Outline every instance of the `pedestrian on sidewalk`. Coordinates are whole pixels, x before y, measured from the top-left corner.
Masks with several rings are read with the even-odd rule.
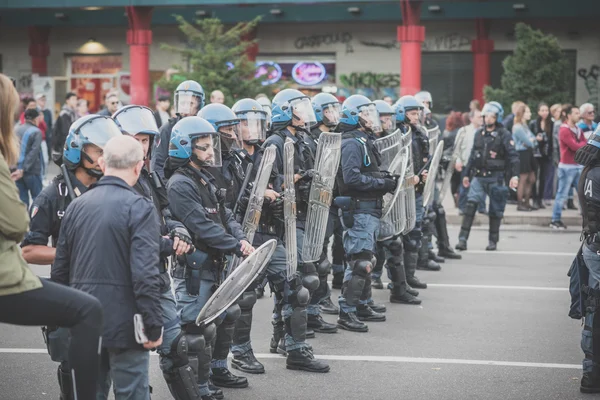
[[[550,200],[551,196],[546,197],[547,188],[553,186],[554,168],[552,157],[554,140],[552,136],[553,124],[547,104],[542,102],[538,106],[538,117],[530,123],[530,129],[537,137],[541,135],[542,140],[538,142],[538,148],[541,156],[537,159],[537,169],[536,173],[537,177],[533,190],[534,207],[542,209],[546,208],[544,204],[545,200]]]
[[[563,204],[567,198],[569,190],[573,184],[577,185],[581,173],[582,167],[574,161],[574,157],[577,150],[586,144],[585,138],[581,130],[577,125],[580,115],[580,110],[575,106],[568,104],[563,107],[562,116],[563,123],[560,127],[559,134],[559,142],[561,155],[558,170],[558,187],[555,201],[553,209],[551,228],[563,230],[567,228],[561,220]]]
[[[24,204],[28,207],[30,203],[30,196],[32,202],[36,198],[43,188],[42,179],[44,163],[42,151],[42,133],[38,126],[41,119],[43,118],[41,113],[35,108],[30,108],[25,111],[25,123],[17,128],[16,134],[20,141],[20,150],[17,162],[16,170],[12,175],[19,190],[20,197]]]
[[[514,122],[512,131],[516,149],[519,154],[520,166],[519,177],[519,183],[517,191],[517,198],[518,202],[517,211],[530,211],[538,209],[531,206],[530,201],[532,189],[535,183],[535,171],[537,167],[534,155],[538,146],[538,142],[542,140],[541,133],[536,137],[528,126],[528,122],[532,114],[530,109],[527,105],[523,104],[517,108],[514,118]]]

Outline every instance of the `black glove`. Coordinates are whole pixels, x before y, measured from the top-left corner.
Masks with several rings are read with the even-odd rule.
[[[315,174],[315,173],[314,169],[308,169],[310,170],[303,171],[299,171],[300,178],[298,182],[299,183],[303,181],[308,181],[312,180]]]
[[[183,241],[187,244],[190,245],[190,249],[187,254],[190,254],[195,251],[195,247],[193,246],[193,242],[191,236],[185,227],[177,227],[174,229],[170,231],[169,236],[173,241],[176,237]]]
[[[282,198],[280,197],[273,201],[269,200],[268,207],[270,211],[275,218],[283,220],[284,218],[284,202]]]
[[[248,206],[249,202],[249,197],[245,196],[242,196],[239,201],[239,204],[237,209],[237,213],[244,215]]]
[[[300,180],[299,182],[298,180],[297,191],[297,200],[308,202],[310,197],[310,191],[311,185],[310,181],[308,181],[304,180],[304,181]]]
[[[384,178],[384,184],[383,189],[387,192],[394,192],[397,186],[397,180],[390,178]]]

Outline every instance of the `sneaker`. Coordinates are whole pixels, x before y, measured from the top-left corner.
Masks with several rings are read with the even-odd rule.
[[[559,220],[560,221],[552,221],[549,226],[554,229],[557,230],[566,230],[567,228],[567,227],[563,222]]]

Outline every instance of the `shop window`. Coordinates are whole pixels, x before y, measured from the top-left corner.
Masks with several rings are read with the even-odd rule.
[[[466,111],[472,98],[473,88],[473,57],[471,52],[424,52],[422,55],[422,89],[431,92],[433,99],[434,108],[433,112],[441,115],[446,107],[452,107],[457,110]]]

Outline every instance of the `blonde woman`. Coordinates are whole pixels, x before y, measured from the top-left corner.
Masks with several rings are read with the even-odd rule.
[[[69,357],[75,379],[72,386],[76,388],[76,399],[95,399],[98,370],[98,353],[99,339],[102,326],[102,307],[97,299],[85,293],[46,280],[42,280],[32,273],[22,256],[19,244],[27,231],[29,220],[25,204],[20,201],[14,180],[17,176],[12,176],[8,166],[17,163],[17,145],[13,131],[13,118],[19,100],[18,95],[10,79],[0,73],[0,322],[28,326],[57,326],[70,328],[71,334]]]

